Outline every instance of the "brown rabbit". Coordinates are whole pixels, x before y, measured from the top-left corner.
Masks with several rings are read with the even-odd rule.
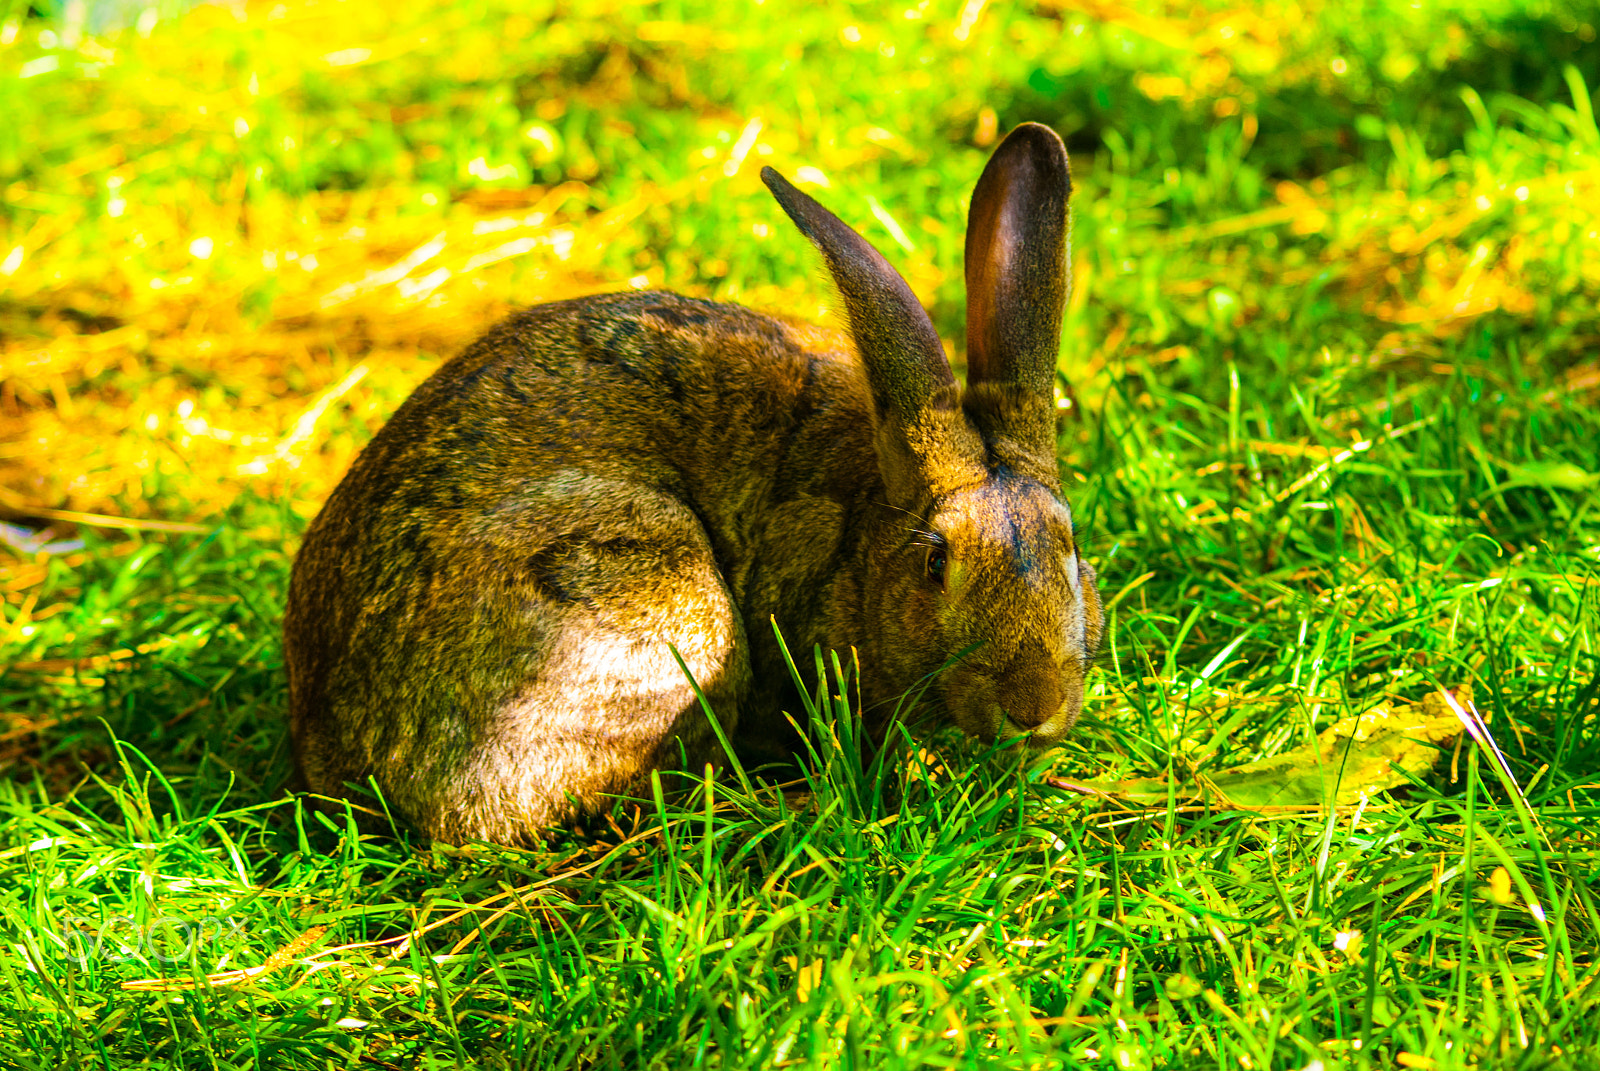
[[[759,744],[776,736],[792,684],[768,620],[775,620],[793,650],[858,648],[863,702],[877,712],[963,651],[971,651],[935,679],[928,696],[955,724],[983,739],[1018,733],[1040,748],[1058,743],[1079,715],[1085,673],[1102,639],[1102,613],[1093,570],[1078,554],[1056,462],[1053,384],[1066,289],[1069,170],[1063,143],[1047,126],[1022,124],[996,149],[973,194],[966,243],[968,386],[957,385],[931,322],[902,278],[862,237],[769,168],[761,176],[798,228],[820,248],[841,295],[850,337],[726,305],[646,291],[539,305],[515,314],[427,379],[364,450],[308,531],[293,572],[285,625],[292,730],[300,774],[311,791],[336,795],[371,778],[398,813],[432,838],[519,843],[647,784],[651,771],[701,763],[718,752],[713,731],[670,649],[676,647],[730,738]]]

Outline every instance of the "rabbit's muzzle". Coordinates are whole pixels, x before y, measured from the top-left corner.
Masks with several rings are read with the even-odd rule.
[[[1003,720],[1002,729],[1011,735],[1040,733],[1045,736],[1053,735],[1048,727],[1063,713],[1063,696],[1059,669],[1040,644],[1033,644],[1023,647],[997,680],[997,698]]]
[[[1025,645],[1007,664],[997,670],[974,662],[955,668],[949,677],[946,701],[956,723],[969,734],[986,741],[1022,737],[1030,748],[1045,749],[1059,744],[1076,721],[1082,706],[1083,679],[1070,659],[1065,667],[1047,652],[1042,643]]]

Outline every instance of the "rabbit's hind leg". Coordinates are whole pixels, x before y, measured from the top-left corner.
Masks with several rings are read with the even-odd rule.
[[[646,792],[651,771],[696,767],[721,758],[716,736],[683,668],[691,673],[727,735],[733,735],[750,676],[745,630],[703,528],[691,510],[669,495],[627,483],[587,476],[563,485],[556,500],[537,494],[523,499],[512,529],[532,534],[511,555],[520,600],[495,602],[497,621],[483,633],[495,637],[499,651],[466,660],[503,682],[506,668],[521,665],[526,673],[504,696],[433,808],[439,837],[517,842],[536,838],[546,826],[606,807],[612,794]],[[494,527],[504,533],[510,518],[501,512]],[[478,684],[499,691],[487,678]]]

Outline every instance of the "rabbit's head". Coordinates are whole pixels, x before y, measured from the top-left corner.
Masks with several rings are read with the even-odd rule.
[[[839,291],[872,396],[877,463],[894,520],[868,552],[867,572],[860,585],[861,610],[879,634],[863,639],[863,670],[887,691],[903,690],[944,666],[931,687],[955,723],[981,739],[1020,734],[1041,748],[1059,742],[1079,715],[1086,671],[1102,640],[1103,618],[1093,570],[1077,551],[1070,511],[1062,499],[1055,449],[1054,377],[1067,287],[1070,174],[1064,145],[1051,129],[1031,122],[1015,129],[994,152],[973,193],[966,242],[968,372],[965,390],[957,384],[930,320],[902,278],[863,238],[768,167],[762,178],[799,229],[821,249]]]

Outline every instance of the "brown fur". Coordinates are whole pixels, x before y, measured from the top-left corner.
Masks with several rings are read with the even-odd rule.
[[[852,338],[670,293],[628,293],[537,306],[510,317],[425,382],[367,447],[311,526],[294,569],[284,629],[297,764],[308,788],[335,796],[371,777],[403,816],[431,837],[521,842],[646,783],[650,772],[713,759],[716,738],[668,646],[678,650],[728,734],[758,749],[779,736],[790,679],[768,622],[776,619],[793,651],[859,648],[864,701],[877,713],[961,650],[977,648],[934,683],[932,696],[957,724],[982,738],[1022,731],[1038,747],[1057,743],[1079,713],[1083,675],[1101,637],[1093,572],[1077,555],[1055,463],[1051,379],[1065,285],[1062,250],[1007,251],[1006,243],[1065,241],[1065,153],[1051,131],[1022,126],[996,153],[973,199],[984,285],[993,291],[968,328],[987,339],[982,371],[958,388],[926,317],[898,275],[851,230],[773,174],[767,180],[800,227],[822,246],[848,309]],[[1054,230],[988,226],[983,218],[1024,219],[1040,206],[1061,216]],[[939,543],[948,555],[944,584],[929,578],[928,547]]]

